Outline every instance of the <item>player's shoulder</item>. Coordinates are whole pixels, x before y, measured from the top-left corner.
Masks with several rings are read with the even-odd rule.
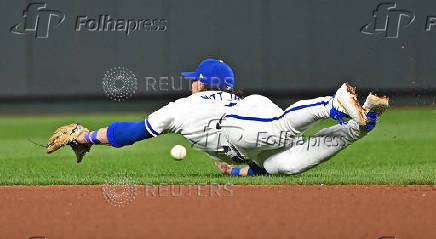
[[[243,99],[245,101],[258,101],[273,102],[270,99],[265,96],[258,94],[252,94],[248,96]]]

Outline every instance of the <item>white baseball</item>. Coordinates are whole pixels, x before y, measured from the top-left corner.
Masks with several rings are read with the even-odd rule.
[[[186,155],[186,148],[184,146],[180,145],[176,145],[171,149],[170,154],[174,159],[178,160],[182,160]]]

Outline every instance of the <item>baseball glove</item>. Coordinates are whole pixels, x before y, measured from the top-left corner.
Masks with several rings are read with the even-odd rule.
[[[88,128],[85,128],[79,124],[73,124],[63,126],[57,129],[53,134],[48,141],[47,148],[47,153],[49,154],[57,150],[66,145],[70,145],[75,153],[77,158],[77,163],[81,162],[85,154],[90,151],[91,145],[81,144],[77,142],[77,137],[83,132],[89,132]]]

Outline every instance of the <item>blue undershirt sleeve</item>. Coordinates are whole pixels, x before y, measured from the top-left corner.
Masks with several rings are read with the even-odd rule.
[[[108,127],[107,132],[107,137],[110,144],[115,147],[119,148],[127,145],[131,145],[138,141],[145,139],[153,137],[146,129],[144,120],[140,122],[114,122]]]

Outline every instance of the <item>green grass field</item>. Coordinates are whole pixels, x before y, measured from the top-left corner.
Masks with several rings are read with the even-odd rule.
[[[45,154],[45,149],[30,143],[28,139],[45,144],[49,136],[58,126],[72,122],[79,122],[91,129],[102,127],[113,121],[140,121],[146,116],[141,113],[81,114],[70,114],[50,116],[0,116],[0,185],[101,184],[112,177],[126,176],[136,184],[151,183],[201,183],[264,184],[436,184],[436,108],[399,108],[388,111],[379,123],[377,128],[364,138],[350,146],[328,161],[308,171],[298,175],[288,175],[245,177],[222,176],[213,165],[214,161],[198,150],[191,148],[189,142],[179,135],[166,135],[136,143],[132,146],[119,149],[104,146],[94,147],[81,164],[76,164],[74,154],[68,146],[50,155]],[[169,151],[174,144],[181,144],[187,147],[188,155],[183,161],[175,161],[169,156]],[[321,122],[313,131],[329,125],[332,121]]]

